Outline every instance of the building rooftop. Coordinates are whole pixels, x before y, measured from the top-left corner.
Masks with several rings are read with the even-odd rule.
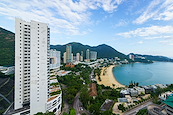
[[[50,97],[48,100],[48,102],[56,98],[57,97],[59,96],[57,94],[56,96]]]
[[[103,111],[105,111],[110,110],[114,103],[114,101],[112,100],[106,99],[104,103],[102,104],[101,109]]]
[[[97,92],[97,88],[95,83],[92,83],[90,86],[90,96],[97,96],[98,95]]]
[[[173,107],[173,96],[169,96],[168,99],[165,100],[164,103],[169,106]]]

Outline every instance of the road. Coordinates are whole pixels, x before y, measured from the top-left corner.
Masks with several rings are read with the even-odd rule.
[[[74,100],[73,107],[76,111],[76,115],[82,115],[80,114],[84,113],[88,115],[90,115],[90,114],[83,106],[80,100],[79,101],[80,96],[80,92],[79,94],[78,92]]]
[[[148,102],[143,103],[145,104],[140,105],[129,111],[124,113],[124,115],[136,115],[137,112],[141,109],[145,108],[150,105],[154,103],[152,101],[148,101]]]
[[[69,113],[70,109],[70,105],[66,102],[68,101],[63,98],[64,106],[62,109],[61,114],[59,115],[63,115],[63,113]],[[62,88],[61,86],[62,90],[67,88],[67,86],[63,84],[61,84]]]
[[[11,103],[4,95],[0,94],[0,96],[6,100],[10,105]]]
[[[1,88],[2,87],[9,82],[10,78],[8,78],[0,87]]]

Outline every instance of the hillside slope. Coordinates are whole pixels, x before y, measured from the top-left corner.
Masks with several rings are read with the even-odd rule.
[[[140,56],[141,57],[145,57],[145,59],[154,61],[165,62],[173,62],[173,59],[163,56],[159,56],[147,55],[146,55],[139,54],[129,53],[138,57]]]
[[[15,45],[15,34],[11,32],[0,27],[0,66],[9,66],[14,65],[14,61],[15,53],[14,55]]]

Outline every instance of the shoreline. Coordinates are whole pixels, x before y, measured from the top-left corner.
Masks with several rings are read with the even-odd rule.
[[[124,87],[126,86],[122,84],[117,81],[116,76],[114,76],[113,72],[113,68],[117,66],[116,65],[112,65],[108,67],[103,67],[101,71],[100,77],[100,81],[98,75],[97,77],[97,83],[101,85],[102,84],[105,86],[110,86],[111,88],[115,88]]]

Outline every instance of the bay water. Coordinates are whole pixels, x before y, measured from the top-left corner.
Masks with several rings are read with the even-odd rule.
[[[148,64],[146,63],[138,63],[128,64],[120,65],[118,66],[113,69],[113,73],[119,83],[120,82],[121,84],[128,85],[131,81],[135,82],[137,82],[142,86],[146,85],[163,84],[173,84],[173,63],[169,62],[156,62]]]

